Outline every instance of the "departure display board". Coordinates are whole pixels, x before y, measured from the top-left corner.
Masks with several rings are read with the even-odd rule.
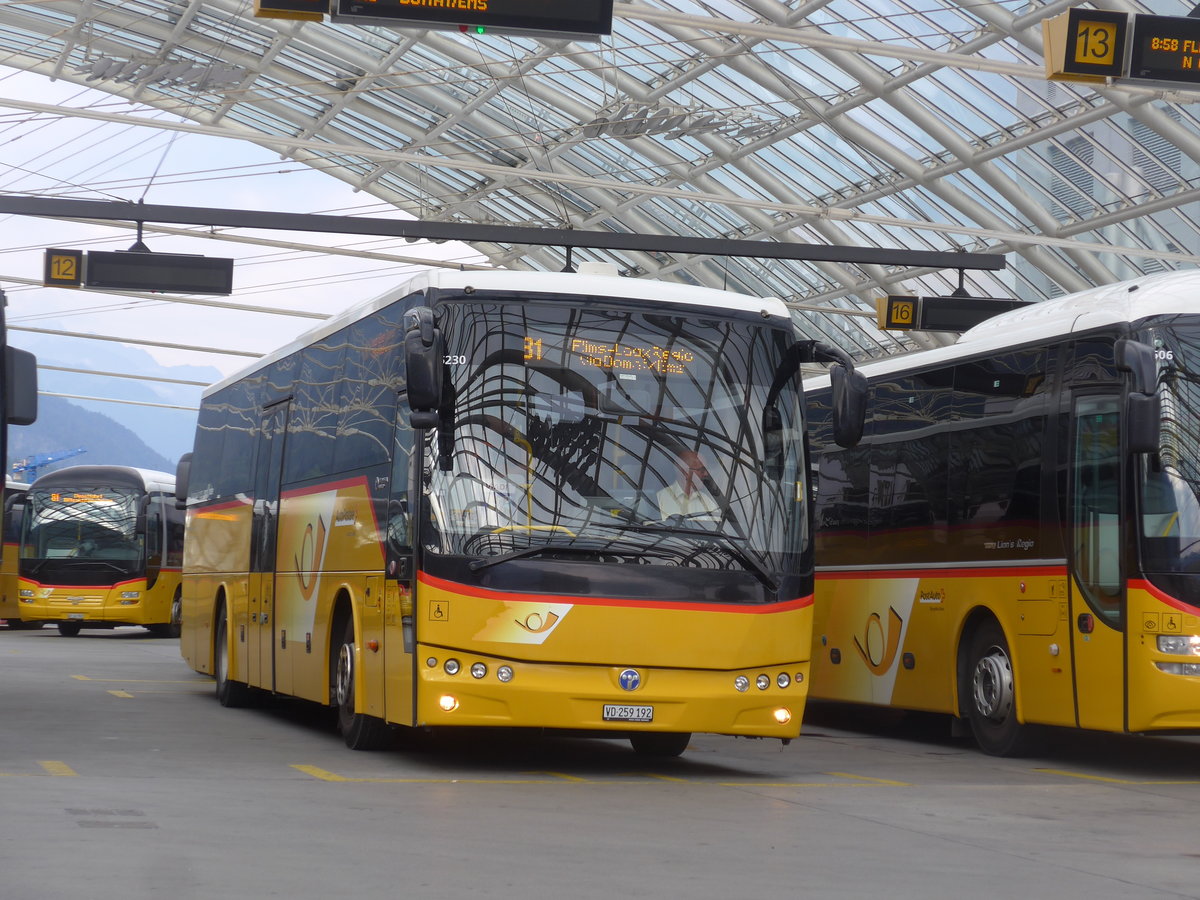
[[[453,0],[333,0],[332,21],[400,27],[413,27],[489,31],[591,38],[611,34],[613,0]]]
[[[1200,18],[1145,15],[1134,15],[1129,75],[1130,79],[1200,83]]]

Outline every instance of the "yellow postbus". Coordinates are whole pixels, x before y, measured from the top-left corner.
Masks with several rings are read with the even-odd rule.
[[[950,714],[967,723],[982,750],[1010,756],[1031,750],[1048,725],[1133,733],[1200,730],[1200,355],[1200,273],[1187,270],[1094,289],[997,316],[967,332],[953,345],[863,366],[869,394],[864,440],[850,451],[834,446],[827,428],[829,389],[814,379],[808,398],[814,478],[817,576],[812,697]]]
[[[18,553],[18,604],[21,620],[30,623],[54,623],[63,636],[76,636],[84,628],[111,628],[122,625],[139,625],[162,637],[178,637],[181,611],[180,579],[184,533],[184,513],[176,507],[174,475],[142,469],[112,465],[72,466],[42,475],[29,485]]]
[[[807,689],[812,570],[799,363],[836,352],[796,338],[784,303],[700,288],[589,273],[447,272],[427,275],[359,306],[204,392],[194,450],[176,474],[188,511],[181,652],[194,669],[214,675],[219,702],[238,706],[270,692],[334,706],[346,744],[359,750],[385,745],[400,727],[486,726],[555,729],[627,738],[641,754],[677,755],[694,732],[789,739],[798,734]]]
[[[3,517],[2,522],[4,551],[0,564],[0,620],[4,621],[9,629],[18,630],[24,628],[41,627],[41,623],[25,623],[21,620],[17,600],[18,587],[17,562],[19,535],[22,522],[28,484],[9,479],[6,483],[3,498]]]

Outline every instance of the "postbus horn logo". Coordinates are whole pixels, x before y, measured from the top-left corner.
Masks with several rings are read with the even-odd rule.
[[[619,686],[626,691],[634,691],[640,686],[641,680],[640,673],[634,669],[625,669],[619,674],[618,678]]]

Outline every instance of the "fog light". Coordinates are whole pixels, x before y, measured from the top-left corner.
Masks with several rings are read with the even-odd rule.
[[[790,710],[786,708],[778,708],[773,711],[773,716],[777,723],[781,725],[785,725],[789,723],[792,717]]]
[[[784,689],[790,685],[791,681],[790,676],[786,673],[780,673],[777,677],[776,682],[779,688]]]
[[[137,604],[137,600],[124,599],[119,600],[119,605],[124,606],[131,606]]]
[[[1156,665],[1158,669],[1168,674],[1184,675],[1189,676],[1200,676],[1200,663],[1179,663],[1173,662],[1169,663],[1159,662]]]
[[[458,660],[454,659],[447,659],[442,667],[447,674],[452,676],[457,674],[460,670],[460,664]]]
[[[438,704],[441,710],[445,712],[452,712],[456,710],[459,704],[457,698],[451,695],[442,695],[439,699]]]
[[[768,675],[764,674],[759,674],[756,679],[756,685],[759,690],[767,690],[770,685],[770,679]]]
[[[487,666],[480,662],[475,662],[470,669],[470,673],[473,678],[480,679],[484,678],[487,673]]]
[[[512,679],[514,674],[512,668],[506,665],[498,667],[497,676],[500,681],[504,683],[509,683]]]
[[[747,691],[750,685],[749,679],[745,675],[738,675],[735,679],[734,685],[737,691],[742,692]]]

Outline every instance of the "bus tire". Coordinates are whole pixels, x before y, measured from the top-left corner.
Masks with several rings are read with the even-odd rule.
[[[341,639],[332,646],[330,673],[331,701],[337,712],[338,729],[348,748],[356,750],[382,750],[392,742],[394,731],[381,719],[355,711],[355,638],[353,618],[346,616]]]
[[[64,622],[57,623],[57,628],[60,634],[65,637],[73,637],[78,636],[82,628],[81,624],[77,622]]]
[[[1005,757],[1024,755],[1030,751],[1034,742],[1033,728],[1018,722],[1014,670],[1004,633],[997,622],[989,620],[976,629],[970,640],[966,683],[964,693],[968,719],[974,739],[981,750],[989,755]]]
[[[634,751],[640,756],[659,758],[667,758],[678,757],[686,750],[692,737],[691,733],[640,732],[630,735],[630,741]]]
[[[252,705],[254,691],[245,683],[234,681],[229,678],[230,664],[230,652],[228,642],[228,627],[224,609],[220,609],[217,621],[217,630],[215,638],[215,663],[216,697],[221,706],[229,708],[238,708]]]
[[[172,602],[170,613],[170,621],[166,623],[158,623],[146,627],[156,636],[167,638],[179,638],[181,633],[181,614],[182,610],[181,595],[178,590]]]

